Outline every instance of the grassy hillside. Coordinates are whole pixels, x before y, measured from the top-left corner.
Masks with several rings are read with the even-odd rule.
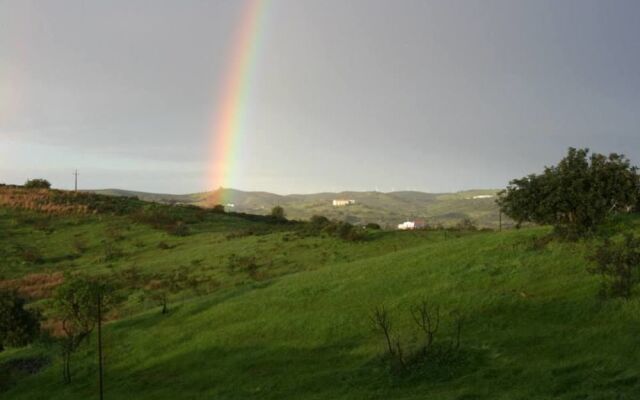
[[[129,276],[132,267],[142,275],[170,273],[181,267],[197,284],[172,296],[169,315],[161,315],[158,306],[144,297],[135,285],[123,291],[127,299],[105,328],[106,398],[123,399],[389,399],[551,399],[632,399],[640,397],[640,299],[600,301],[597,297],[599,278],[587,273],[585,257],[599,238],[573,243],[540,240],[549,230],[543,227],[497,232],[422,231],[418,232],[369,232],[365,241],[349,242],[328,236],[307,235],[295,225],[276,225],[218,213],[190,224],[191,234],[182,238],[145,223],[133,222],[129,215],[95,214],[49,214],[6,207],[0,209],[0,236],[3,285],[34,281],[27,276],[77,271],[109,277]],[[441,307],[442,323],[437,339],[443,346],[455,338],[452,314],[464,316],[460,352],[455,359],[428,360],[404,374],[391,373],[384,358],[384,338],[372,329],[369,316],[374,308],[383,304],[390,313],[394,330],[408,352],[421,341],[408,309],[423,299]],[[73,384],[62,385],[57,349],[37,346],[0,352],[0,366],[29,357],[45,357],[50,364],[33,374],[12,371],[13,385],[0,396],[10,399],[84,399],[96,397],[95,339],[73,357]],[[616,232],[640,230],[640,219],[632,216],[608,228]],[[254,257],[259,274],[233,266],[238,257]],[[33,290],[33,305],[47,307],[47,290]],[[38,248],[42,259],[32,262],[25,259],[24,248]],[[105,259],[105,248],[114,243],[123,251],[114,259]],[[81,237],[87,246],[80,255],[71,243]]]
[[[135,196],[143,200],[167,203],[181,203],[209,207],[221,202],[227,204],[234,204],[234,211],[256,214],[266,214],[276,205],[284,206],[289,218],[307,220],[314,215],[323,215],[332,219],[344,220],[356,224],[375,222],[393,229],[398,224],[407,220],[422,219],[433,225],[438,224],[451,226],[466,218],[473,220],[478,226],[494,228],[498,226],[498,209],[493,198],[473,198],[479,195],[494,195],[498,190],[476,190],[453,193],[436,194],[413,191],[402,191],[386,193],[378,192],[353,192],[323,193],[285,196],[264,192],[248,192],[231,189],[222,189],[212,192],[183,195],[158,194],[111,189],[98,191],[96,193],[120,196]],[[354,199],[356,204],[345,207],[332,207],[332,199]],[[505,219],[504,224],[509,226],[511,222]]]

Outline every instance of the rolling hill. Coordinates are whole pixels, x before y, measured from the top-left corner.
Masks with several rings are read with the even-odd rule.
[[[112,189],[92,191],[101,194],[120,196],[135,196],[142,200],[173,204],[177,203],[210,207],[220,202],[234,205],[228,210],[256,214],[268,214],[271,208],[278,205],[284,207],[289,219],[307,220],[314,215],[323,215],[331,219],[343,220],[355,224],[378,223],[387,228],[393,228],[398,224],[407,220],[421,219],[432,225],[451,226],[467,218],[480,227],[497,228],[499,221],[498,209],[493,197],[474,198],[474,196],[494,196],[498,190],[473,190],[454,193],[427,193],[415,191],[379,192],[350,192],[281,195],[265,192],[249,192],[232,189],[219,189],[213,192],[179,195],[147,193]],[[356,204],[335,208],[332,204],[333,199],[354,199]],[[512,223],[505,219],[503,223],[508,226]]]

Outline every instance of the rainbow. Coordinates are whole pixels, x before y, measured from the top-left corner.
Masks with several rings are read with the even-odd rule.
[[[252,88],[251,79],[259,43],[260,27],[264,12],[266,0],[246,0],[237,31],[234,36],[226,72],[222,84],[222,90],[212,123],[212,132],[213,140],[208,175],[208,183],[210,188],[215,189],[225,187],[232,182],[232,174],[238,153],[238,144],[240,137],[243,133],[248,100]],[[211,200],[216,204],[222,203],[222,199],[218,197]]]

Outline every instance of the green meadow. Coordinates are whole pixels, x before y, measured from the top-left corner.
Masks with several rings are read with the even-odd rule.
[[[601,278],[588,273],[588,256],[602,239],[595,237],[572,243],[545,239],[551,228],[535,227],[497,231],[428,230],[408,232],[367,230],[362,240],[348,241],[329,234],[308,234],[300,223],[277,224],[232,214],[213,214],[189,224],[190,232],[183,237],[135,220],[124,214],[95,213],[84,215],[51,214],[5,206],[0,209],[0,278],[6,287],[33,279],[42,285],[36,288],[30,306],[42,308],[45,318],[50,317],[51,293],[46,277],[54,281],[62,275],[78,273],[118,278],[120,302],[104,326],[105,399],[640,399],[640,302],[636,296],[629,300],[604,300],[597,297]],[[0,398],[17,400],[97,398],[96,332],[72,357],[72,383],[62,384],[59,351],[54,344],[41,343],[0,353]],[[435,342],[446,348],[456,337],[455,317],[461,320],[460,346],[454,358],[424,361],[403,373],[395,373],[385,357],[384,336],[373,328],[371,316],[376,307],[386,307],[394,333],[408,354],[419,347],[422,339],[412,318],[411,307],[423,300],[439,308],[442,320]],[[187,283],[170,295],[168,313],[163,315],[133,276],[148,277],[177,274]],[[631,216],[612,222],[608,229],[619,233],[640,231],[640,218]],[[31,373],[8,367],[19,359],[42,359],[46,365]]]

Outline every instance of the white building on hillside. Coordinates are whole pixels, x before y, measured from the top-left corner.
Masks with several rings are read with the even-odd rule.
[[[474,199],[485,199],[492,198],[495,196],[493,195],[478,195],[471,197]]]
[[[398,224],[397,228],[400,230],[410,230],[415,229],[415,223],[412,221],[407,221],[400,224]]]
[[[423,228],[426,226],[425,222],[421,220],[417,220],[415,221],[406,221],[402,223],[397,226],[397,229],[402,230],[411,230]]]
[[[343,206],[345,206],[355,204],[355,200],[349,199],[334,199],[332,203],[334,207]]]

